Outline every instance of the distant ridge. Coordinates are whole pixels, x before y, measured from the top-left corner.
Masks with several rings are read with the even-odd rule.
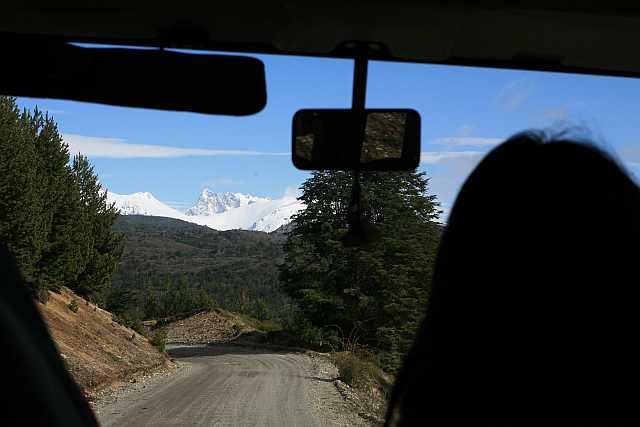
[[[241,193],[233,193],[229,192],[217,193],[205,188],[194,206],[190,208],[184,213],[163,203],[148,192],[141,192],[125,195],[109,192],[106,197],[110,203],[114,203],[122,215],[135,215],[154,216],[171,218],[206,226],[213,229],[220,230],[238,229],[269,232],[274,231],[291,222],[292,216],[304,208],[304,204],[292,196],[287,196],[277,199],[272,199]]]

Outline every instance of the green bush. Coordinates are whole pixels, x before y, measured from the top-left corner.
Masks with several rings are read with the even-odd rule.
[[[165,331],[159,331],[152,335],[152,336],[150,340],[150,343],[157,348],[160,352],[164,352],[165,350],[166,344],[166,340],[167,336]]]
[[[218,307],[215,301],[208,292],[203,289],[201,289],[197,297],[197,304],[198,308],[206,311],[210,311]]]
[[[137,318],[130,320],[128,327],[132,329],[136,332],[141,335],[146,336],[146,332],[144,328],[144,326],[141,319]]]
[[[68,309],[74,313],[77,313],[79,308],[79,307],[75,299],[72,299],[68,304]]]
[[[295,312],[291,319],[284,324],[284,329],[292,335],[298,337],[301,343],[302,344],[312,349],[323,350],[334,348],[332,345],[335,341],[335,331],[331,329],[323,329],[313,325],[299,312]]]
[[[112,321],[116,322],[123,326],[127,327],[134,330],[136,332],[141,335],[146,336],[146,333],[142,321],[139,317],[130,316],[125,313],[119,316],[115,314],[112,315]]]
[[[251,316],[261,321],[267,320],[271,319],[271,311],[269,305],[263,300],[258,300],[254,302],[254,303],[250,311]]]

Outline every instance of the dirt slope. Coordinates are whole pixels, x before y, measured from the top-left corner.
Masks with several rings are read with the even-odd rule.
[[[68,368],[76,381],[89,395],[118,381],[127,381],[132,376],[170,365],[168,358],[149,343],[146,338],[125,327],[113,322],[111,313],[101,309],[79,297],[66,287],[59,293],[50,293],[49,301],[45,304],[38,303],[38,307]],[[78,309],[75,314],[68,306],[72,300],[76,300]]]
[[[167,323],[168,319],[164,319],[157,322],[153,321],[145,322],[145,325],[153,331],[163,330],[166,334],[168,344],[197,344],[220,343],[233,341],[238,344],[237,338],[241,337],[246,339],[265,338],[267,333],[281,331],[283,326],[272,320],[259,320],[244,314],[228,311],[220,308],[216,308],[210,311],[201,312],[184,318],[171,321]]]
[[[213,342],[225,342],[237,336],[241,329],[239,324],[226,312],[218,309],[212,311],[199,313],[189,317],[173,322],[161,327],[167,334],[167,343],[202,344]]]

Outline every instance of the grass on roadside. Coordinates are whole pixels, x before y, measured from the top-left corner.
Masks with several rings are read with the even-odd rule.
[[[367,349],[356,344],[346,344],[341,351],[336,351],[332,352],[331,357],[339,372],[339,379],[353,387],[362,388],[375,385],[384,372],[379,366],[375,355]]]
[[[167,335],[166,331],[162,330],[160,330],[156,332],[150,337],[149,342],[154,346],[162,353],[164,353],[166,348]]]
[[[373,413],[378,419],[383,419],[394,379],[391,375],[385,373],[382,369],[375,354],[366,348],[348,339],[343,340],[340,351],[331,351],[331,359],[338,370],[339,379],[350,386],[359,397],[360,403],[364,406],[365,412]]]

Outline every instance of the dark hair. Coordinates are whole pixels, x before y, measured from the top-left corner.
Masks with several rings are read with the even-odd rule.
[[[637,252],[634,247],[640,243],[640,191],[621,166],[600,150],[591,145],[531,132],[517,135],[490,152],[464,183],[452,210],[440,246],[427,315],[395,384],[388,412],[387,425],[454,424],[471,420],[473,424],[588,423],[623,421],[636,412],[638,379],[638,345]]]

